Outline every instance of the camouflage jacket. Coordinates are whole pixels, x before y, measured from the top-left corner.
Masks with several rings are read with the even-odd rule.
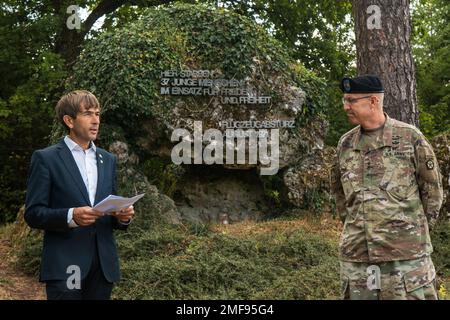
[[[377,262],[415,259],[429,255],[433,250],[429,234],[429,229],[437,219],[443,198],[441,176],[432,147],[420,131],[413,126],[390,118],[386,115],[386,121],[380,138],[368,149],[361,145],[361,127],[357,126],[342,136],[337,146],[337,157],[332,170],[332,191],[335,196],[337,209],[344,225],[340,243],[340,256],[342,260],[356,262]]]

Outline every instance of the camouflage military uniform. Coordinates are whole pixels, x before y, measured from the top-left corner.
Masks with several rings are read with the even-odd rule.
[[[344,225],[340,243],[341,274],[344,292],[348,298],[364,298],[375,295],[377,298],[410,297],[399,293],[390,296],[387,292],[394,287],[402,287],[409,293],[416,290],[426,290],[428,285],[433,284],[435,275],[433,264],[429,257],[432,251],[429,230],[435,223],[442,203],[443,193],[438,165],[431,146],[419,130],[413,126],[390,118],[386,115],[386,121],[379,135],[372,139],[362,139],[362,128],[358,126],[343,135],[338,144],[337,159],[332,171],[332,190],[335,196],[338,211]],[[368,283],[371,271],[366,269],[372,265],[377,269],[378,284],[381,288],[361,293],[361,284]],[[431,296],[428,291],[420,296],[427,298]],[[420,285],[415,287],[412,283]]]
[[[342,295],[342,299],[359,300],[432,300],[437,300],[437,297],[434,266],[430,257],[411,260],[402,260],[379,263],[375,265],[367,263],[341,261]]]

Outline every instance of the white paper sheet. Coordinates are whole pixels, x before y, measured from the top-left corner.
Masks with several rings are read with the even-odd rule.
[[[143,197],[145,193],[137,195],[131,198],[127,198],[119,196],[114,195],[110,195],[101,201],[96,205],[92,208],[95,210],[103,213],[106,214],[118,211],[127,208]]]

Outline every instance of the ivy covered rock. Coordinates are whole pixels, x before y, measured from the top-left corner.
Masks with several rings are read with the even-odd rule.
[[[329,205],[328,199],[330,199],[330,174],[334,158],[336,153],[336,149],[332,147],[327,147],[323,150],[317,152],[295,166],[289,168],[285,173],[283,177],[284,182],[287,187],[287,196],[290,202],[301,208],[307,208],[314,211],[322,211],[325,205]]]
[[[296,188],[303,185],[289,182],[276,186],[261,180],[261,163],[250,163],[247,148],[246,164],[226,163],[225,150],[215,165],[189,164],[173,165],[170,155],[178,141],[172,142],[171,137],[175,129],[184,129],[192,135],[195,122],[200,123],[203,134],[207,129],[218,129],[222,134],[224,149],[226,145],[224,121],[241,123],[255,121],[272,124],[282,120],[290,124],[279,129],[279,168],[277,174],[281,182],[285,172],[305,165],[312,168],[323,161],[323,141],[326,130],[326,123],[321,113],[327,102],[324,82],[291,58],[283,47],[263,29],[249,19],[229,11],[200,5],[175,5],[148,10],[138,21],[100,36],[86,46],[74,68],[74,72],[68,81],[69,89],[88,89],[98,97],[102,106],[102,122],[108,125],[101,128],[99,144],[113,152],[121,145],[116,142],[120,135],[121,143],[126,144],[134,158],[128,160],[126,167],[140,172],[163,193],[172,198],[182,216],[191,220],[202,216],[201,220],[217,221],[225,214],[240,220],[248,216],[258,216],[268,208],[267,194],[278,192],[275,188]],[[184,94],[173,88],[178,80],[196,83],[214,83],[210,87]],[[296,206],[302,205],[298,197],[280,199]],[[236,144],[232,147],[237,152],[246,146]],[[302,172],[296,172],[296,179],[301,179]],[[62,133],[56,129],[55,137]],[[187,72],[192,72],[187,77],[182,76]],[[291,195],[299,190],[290,190]],[[192,151],[191,160],[196,155]],[[202,176],[208,171],[208,177]]]
[[[137,155],[129,153],[129,149],[127,143],[119,140],[116,140],[109,145],[109,151],[115,154],[118,160],[118,173],[117,171],[119,193],[123,194],[127,194],[131,192],[135,194],[147,193],[145,197],[140,203],[136,205],[146,207],[142,211],[145,216],[149,214],[158,219],[163,220],[162,222],[173,224],[177,224],[181,223],[181,217],[172,199],[165,195],[160,193],[154,185],[150,184],[146,176],[136,169],[135,165],[138,160]],[[146,220],[151,220],[149,216]]]

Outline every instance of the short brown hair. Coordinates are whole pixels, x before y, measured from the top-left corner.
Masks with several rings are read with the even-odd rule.
[[[93,108],[100,108],[100,104],[94,94],[86,90],[76,90],[63,95],[60,99],[57,104],[55,108],[57,118],[64,127],[68,130],[71,130],[64,122],[63,118],[66,114],[75,119],[77,115],[80,110],[82,104],[86,110]]]

